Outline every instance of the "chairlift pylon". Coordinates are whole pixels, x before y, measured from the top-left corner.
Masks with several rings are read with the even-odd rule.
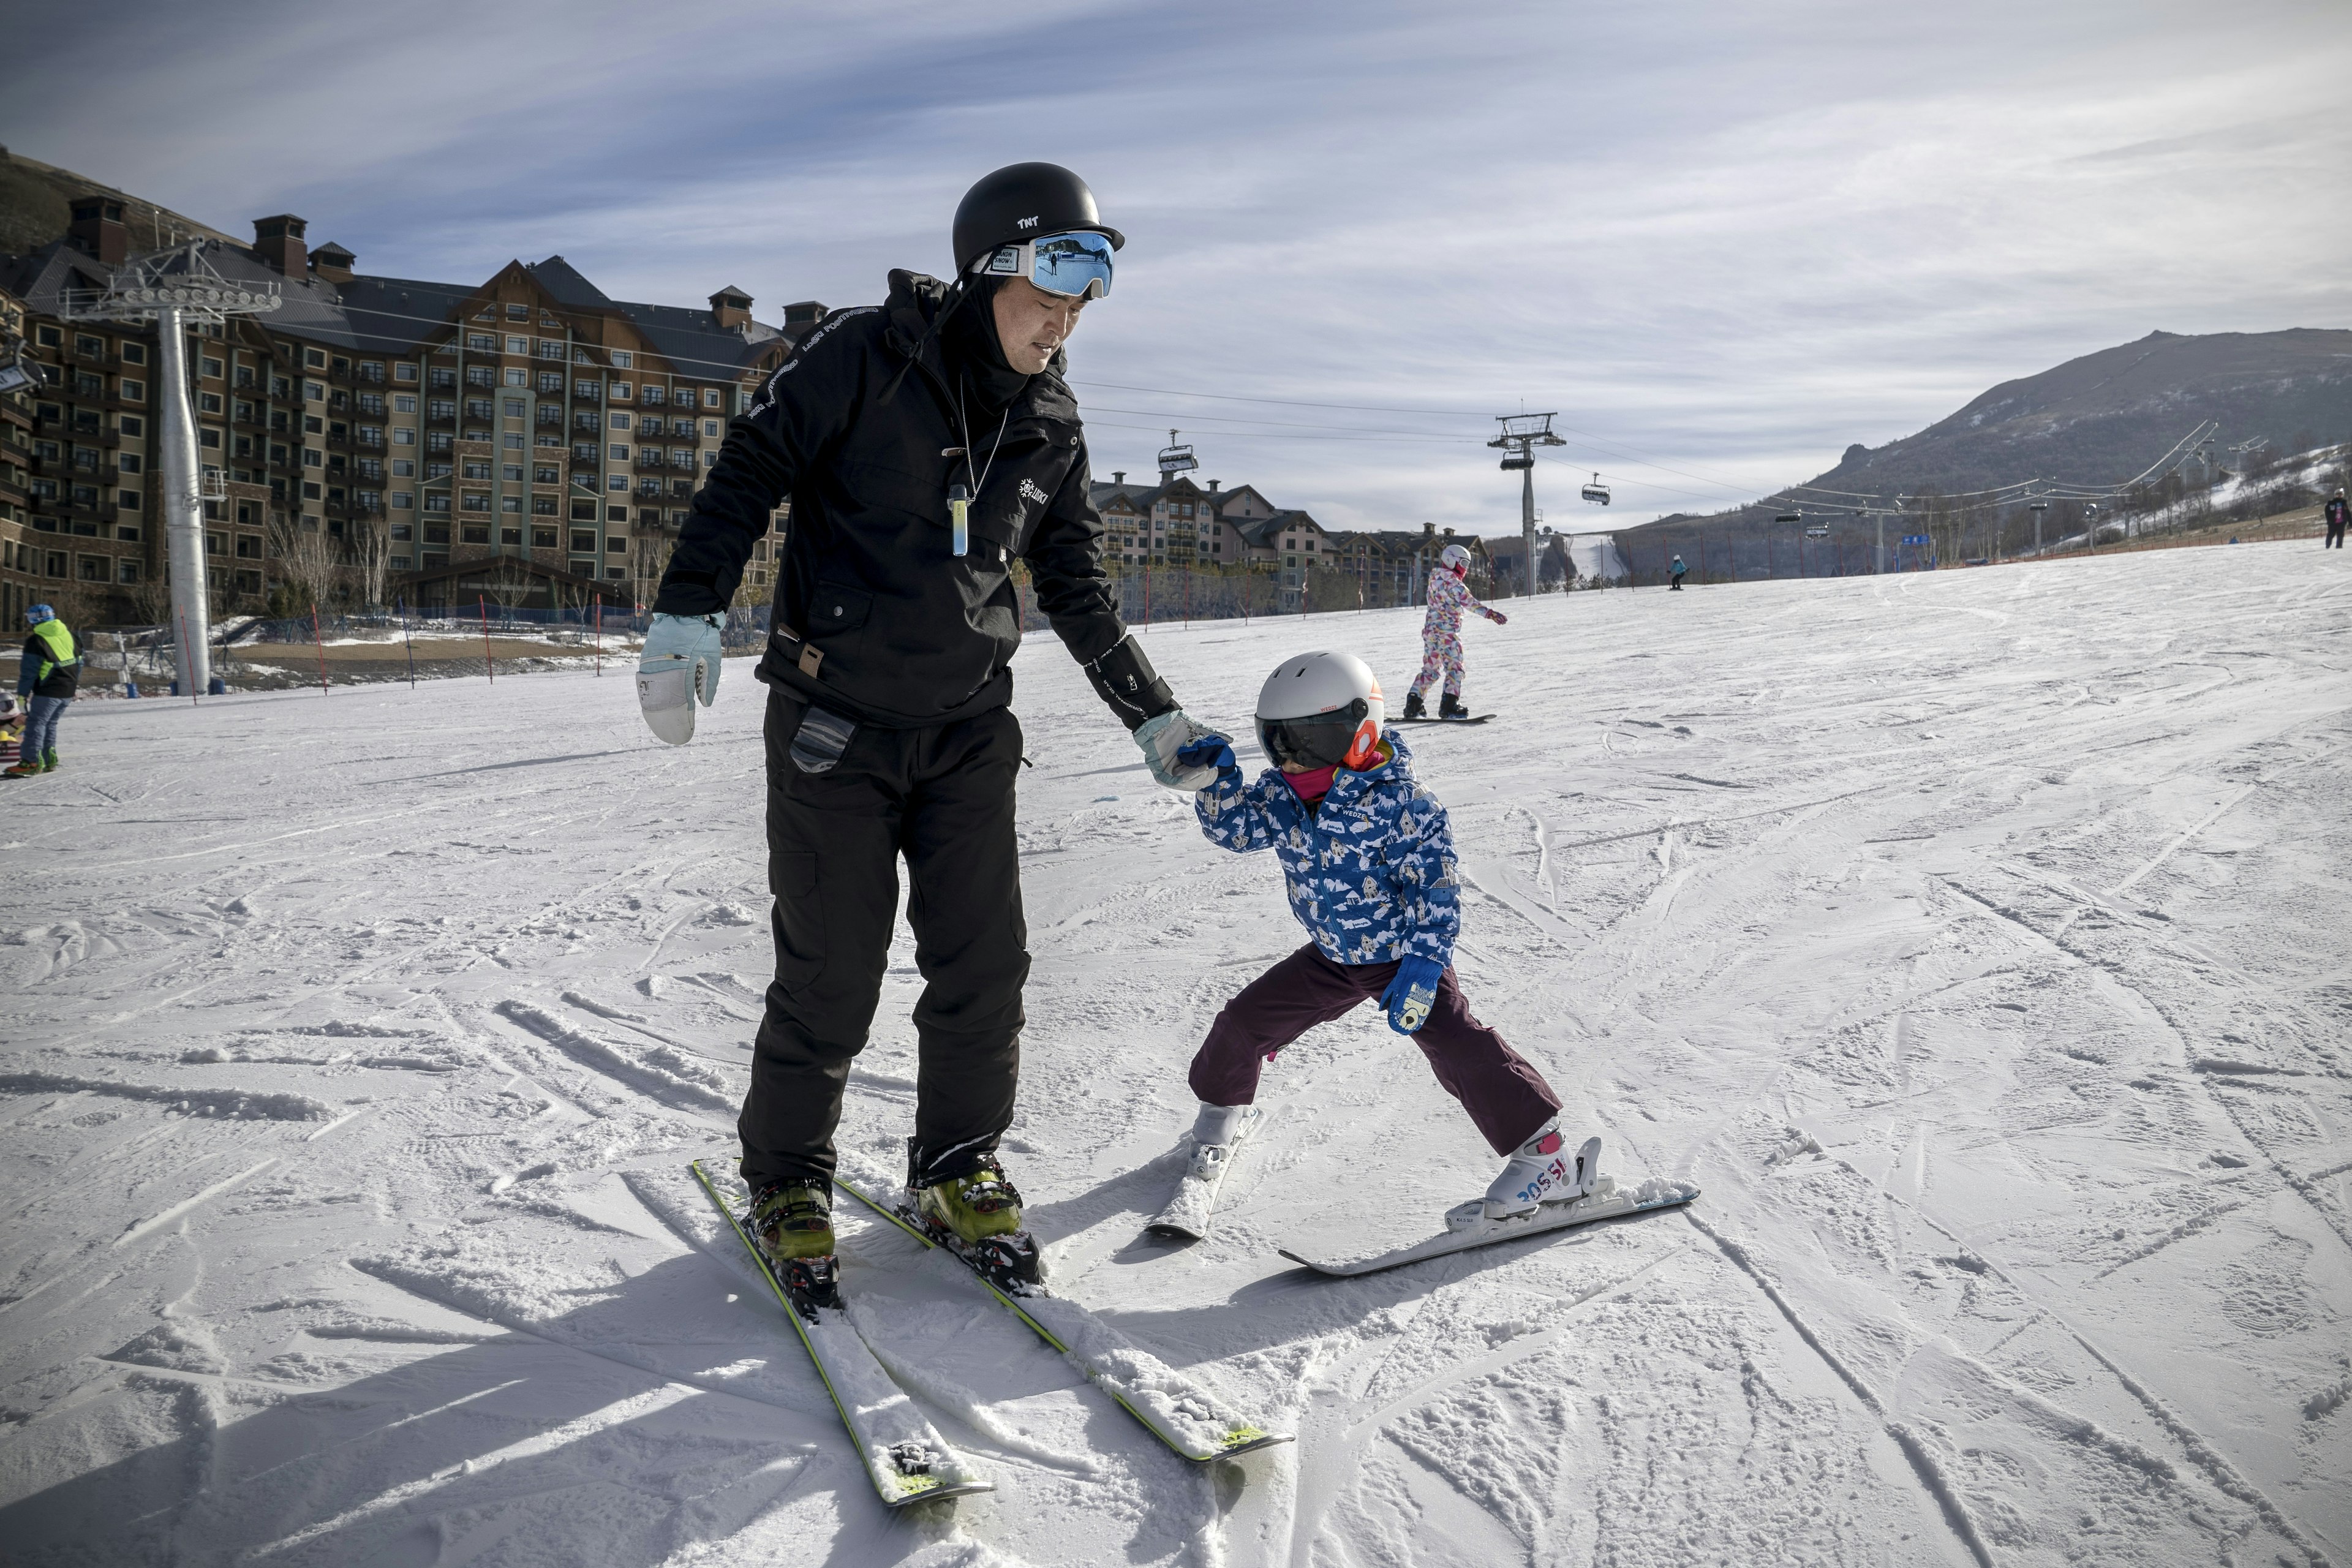
[[[1609,488],[1601,482],[1596,470],[1591,481],[1581,488],[1580,494],[1582,500],[1604,506],[1611,504],[1611,492]]]

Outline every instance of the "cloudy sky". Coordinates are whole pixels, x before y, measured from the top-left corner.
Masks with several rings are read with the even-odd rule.
[[[1600,526],[1572,487],[1597,468],[1617,489],[1610,522],[1724,505],[1821,471],[1853,440],[1876,445],[1930,424],[1991,384],[2161,329],[2182,333],[2352,324],[2352,5],[2341,0],[1708,4],[525,4],[407,0],[400,5],[219,3],[45,7],[15,21],[0,142],[242,234],[250,216],[291,209],[378,274],[474,281],[509,260],[562,253],[614,296],[688,304],[731,282],[761,301],[871,302],[889,266],[945,269],[949,216],[966,184],[998,163],[1043,157],[1077,168],[1129,240],[1113,296],[1090,309],[1072,353],[1097,470],[1147,470],[1171,425],[1202,452],[1203,472],[1346,525],[1516,530],[1517,486],[1484,447],[1498,413],[1558,410],[1570,439],[1538,472],[1538,503],[1555,525]]]

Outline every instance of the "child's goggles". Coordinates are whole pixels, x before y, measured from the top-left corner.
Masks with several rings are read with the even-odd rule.
[[[1257,720],[1258,739],[1266,755],[1276,763],[1316,769],[1341,764],[1370,748],[1360,743],[1360,732],[1368,721],[1369,706],[1360,697],[1340,710],[1298,718]]]
[[[1108,295],[1113,273],[1113,247],[1107,236],[1088,231],[1075,231],[999,247],[973,266],[975,272],[987,277],[1024,277],[1041,290],[1066,297],[1089,300]]]

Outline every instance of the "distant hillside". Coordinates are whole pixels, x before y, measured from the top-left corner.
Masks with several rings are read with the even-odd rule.
[[[1811,481],[1822,489],[1878,493],[1977,490],[2034,476],[2084,485],[2116,484],[2139,473],[2202,419],[2218,420],[2224,446],[2263,437],[2273,449],[2301,450],[2352,434],[2352,331],[2298,329],[2262,334],[2229,333],[2187,336],[2160,332],[1993,387],[1943,421],[1878,448],[1850,446],[1837,466]]]
[[[123,203],[133,253],[160,247],[178,238],[202,237],[242,244],[244,240],[79,174],[13,153],[0,146],[0,254],[21,255],[65,236],[70,220],[70,201],[85,195],[103,195]]]
[[[1742,573],[1794,557],[1800,529],[1775,522],[1776,514],[1801,511],[1807,524],[1831,531],[1809,547],[1807,567],[1875,542],[1879,521],[1858,511],[1900,496],[1950,498],[2035,478],[2101,488],[2139,476],[2203,421],[2218,421],[2214,456],[2233,470],[2244,461],[2228,450],[2257,437],[2267,444],[2253,468],[2284,454],[2305,452],[2352,437],[2352,331],[2298,329],[2262,334],[2225,333],[2189,336],[2161,332],[1996,386],[1925,430],[1878,447],[1850,446],[1838,465],[1798,488],[1707,517],[1678,514],[1617,532],[1639,571],[1652,571],[1675,552],[1696,562],[1704,539],[1712,562],[1738,558]],[[2019,497],[1990,515],[1978,502],[1913,502],[1889,532],[1889,540],[1921,524],[1924,511],[1964,531],[1941,547],[1966,555],[1987,548],[1981,526],[1997,522],[2006,550],[2032,533]],[[2062,507],[2049,523],[2079,522],[2079,514]]]

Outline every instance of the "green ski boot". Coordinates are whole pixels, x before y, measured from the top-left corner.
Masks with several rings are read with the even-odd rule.
[[[936,1237],[982,1269],[1001,1287],[1010,1289],[1042,1283],[1042,1267],[1035,1241],[1023,1229],[1022,1197],[993,1156],[972,1172],[913,1188],[919,1214]]]
[[[830,1184],[818,1179],[798,1178],[764,1185],[754,1192],[747,1225],[772,1272],[801,1314],[814,1321],[816,1309],[841,1309],[835,1237],[830,1216]]]
[[[54,749],[47,749],[43,755],[40,768],[44,773],[56,771],[59,765],[58,754]]]

